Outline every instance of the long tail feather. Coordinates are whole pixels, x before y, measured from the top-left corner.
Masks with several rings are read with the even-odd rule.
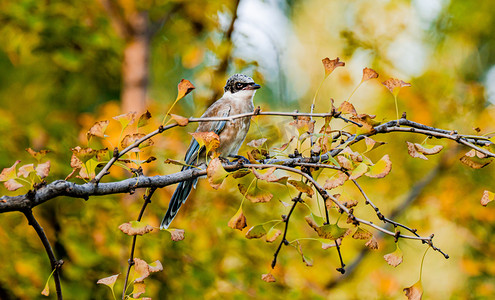
[[[192,180],[180,182],[173,195],[170,201],[168,209],[160,225],[160,229],[167,229],[174,218],[177,214],[181,206],[185,202],[191,191],[192,187],[196,185],[197,179]]]

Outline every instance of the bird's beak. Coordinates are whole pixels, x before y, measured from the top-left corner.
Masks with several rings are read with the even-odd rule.
[[[255,83],[251,83],[253,84],[250,84],[243,88],[245,90],[255,90],[261,88],[261,86]]]

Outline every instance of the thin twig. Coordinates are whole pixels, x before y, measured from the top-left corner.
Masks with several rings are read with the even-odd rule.
[[[54,270],[53,277],[55,282],[57,297],[58,300],[63,299],[59,272],[59,268],[62,266],[63,262],[62,260],[58,261],[55,256],[54,252],[46,235],[43,229],[34,216],[31,209],[28,209],[23,211],[23,212],[27,219],[29,224],[34,228],[42,243],[49,258],[52,270]]]
[[[135,248],[137,237],[138,236],[134,234],[131,248],[130,257],[128,261],[128,267],[123,288],[122,296],[122,300],[124,300],[126,295],[126,292],[129,276],[131,269],[134,264],[134,256]],[[148,193],[143,196],[144,201],[137,219],[138,222],[141,221],[143,215],[146,208],[149,203],[151,203],[151,198],[157,188],[153,187],[149,189]]]

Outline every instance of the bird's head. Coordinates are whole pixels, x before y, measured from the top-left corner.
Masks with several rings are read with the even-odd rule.
[[[254,95],[255,91],[261,87],[260,85],[256,84],[252,78],[242,74],[234,74],[228,79],[226,84],[224,88],[225,93],[237,94],[246,94],[246,96],[250,96]]]

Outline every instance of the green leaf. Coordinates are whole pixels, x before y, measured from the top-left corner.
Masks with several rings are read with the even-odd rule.
[[[121,125],[123,131],[129,125],[133,124],[137,113],[135,112],[128,112],[130,113],[119,115],[120,116],[113,117],[113,119],[118,121]]]
[[[281,235],[281,230],[275,228],[271,228],[266,235],[266,241],[271,243],[272,242],[276,240],[279,235]]]
[[[260,238],[266,234],[267,232],[263,225],[257,225],[252,227],[251,227],[246,234],[246,238],[251,239],[256,238],[256,239]]]
[[[359,163],[357,167],[352,171],[349,177],[349,180],[354,180],[360,177],[367,172],[369,168],[368,167],[365,163]]]
[[[348,229],[339,227],[337,224],[328,224],[321,226],[316,230],[319,236],[326,239],[335,240],[344,236]]]
[[[150,122],[148,121],[152,118],[151,113],[147,110],[146,112],[141,115],[138,121],[138,125],[136,126],[141,127],[145,126]]]

